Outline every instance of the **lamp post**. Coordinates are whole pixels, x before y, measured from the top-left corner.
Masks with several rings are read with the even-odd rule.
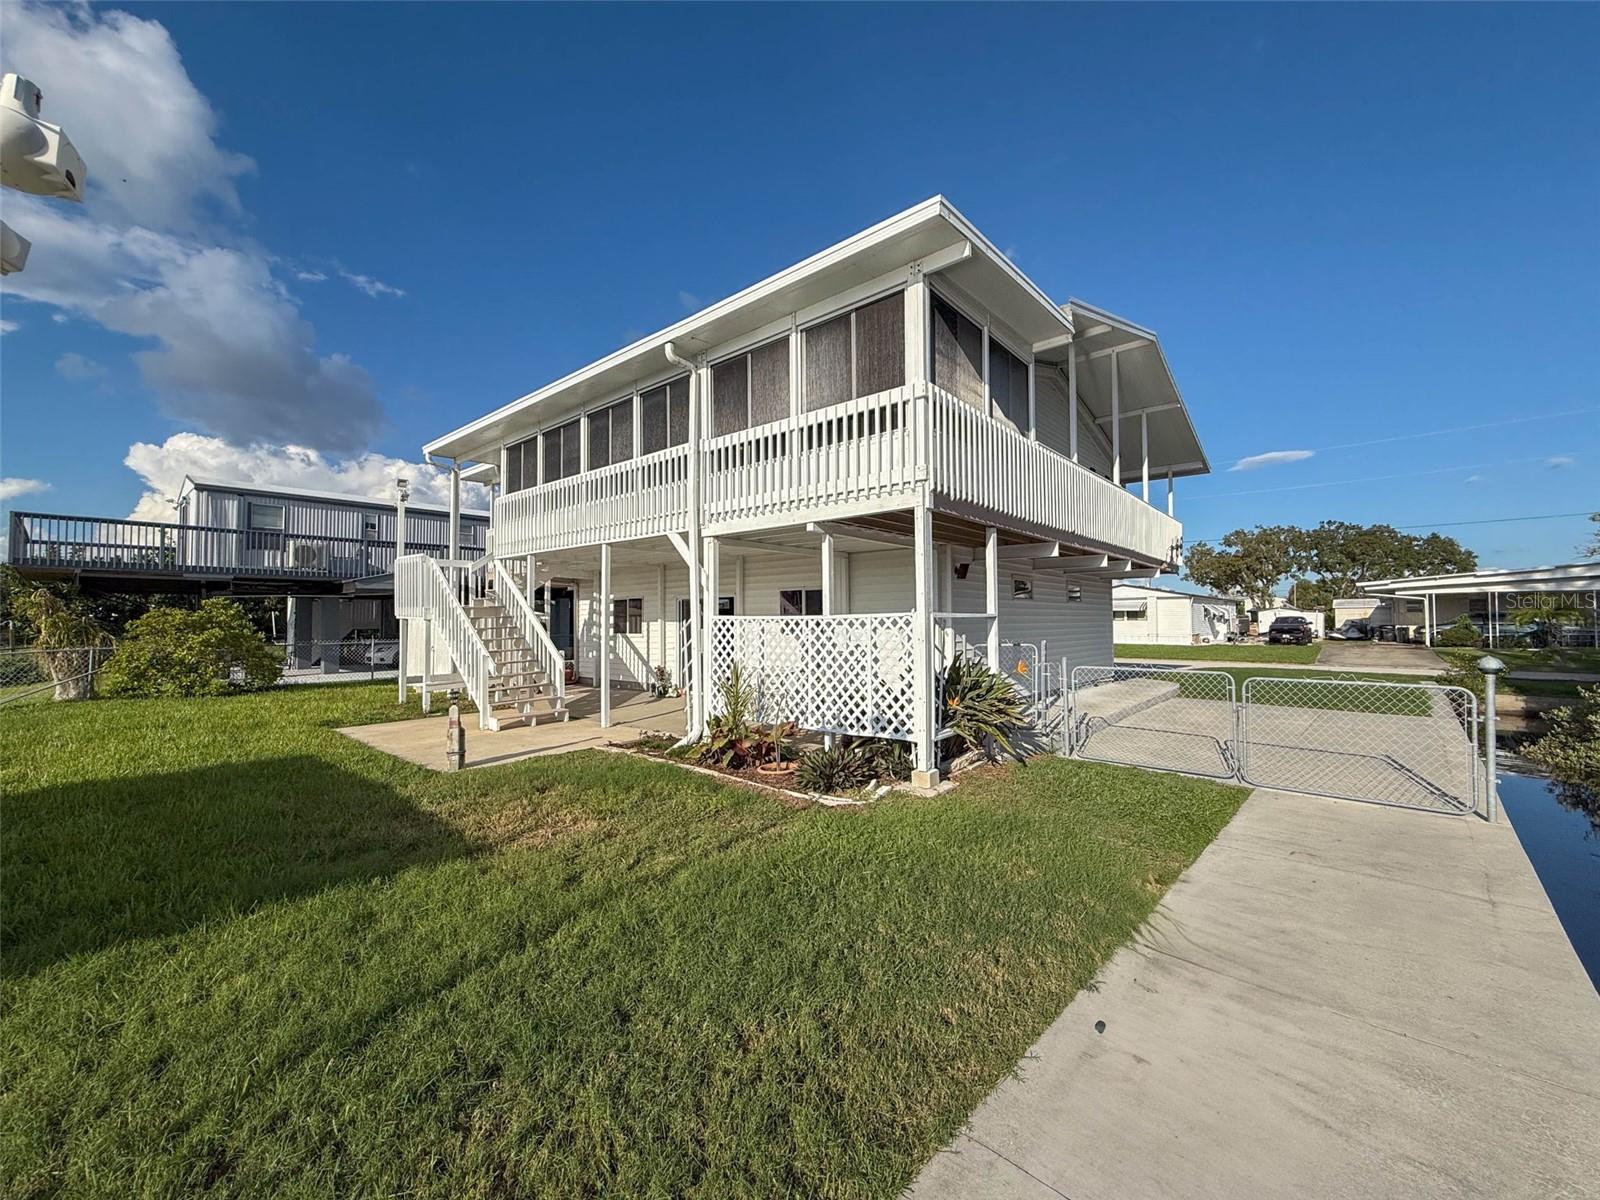
[[[1485,655],[1476,662],[1486,679],[1485,698],[1485,727],[1486,797],[1487,819],[1492,823],[1496,820],[1498,807],[1497,781],[1496,708],[1496,682],[1498,674],[1505,669],[1505,664],[1495,656]]]
[[[391,576],[395,586],[392,594],[398,599],[399,563],[405,552],[406,504],[409,497],[409,480],[402,476],[395,479],[396,511],[395,550]],[[410,649],[407,627],[409,623],[403,616],[397,620],[397,700],[403,706],[408,700],[408,658]]]
[[[395,538],[395,557],[396,561],[405,554],[406,506],[409,496],[409,480],[402,476],[395,480],[397,518]]]

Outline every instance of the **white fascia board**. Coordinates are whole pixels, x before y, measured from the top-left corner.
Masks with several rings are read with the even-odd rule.
[[[1574,563],[1515,569],[1497,569],[1432,576],[1404,577],[1365,581],[1357,584],[1358,591],[1368,594],[1397,595],[1405,592],[1454,590],[1459,591],[1514,590],[1518,588],[1560,584],[1576,591],[1600,586],[1600,559]]]
[[[849,260],[885,241],[940,220],[952,228],[952,243],[970,243],[940,266],[967,259],[975,246],[991,259],[1069,334],[1072,328],[1070,315],[1052,302],[1041,289],[1018,270],[1005,256],[941,195],[936,195],[777,273],[662,330],[637,341],[423,445],[424,456],[448,456],[453,445],[459,453],[474,447],[474,439],[490,426],[608,370],[635,359],[662,352],[668,341],[689,341],[698,329]]]

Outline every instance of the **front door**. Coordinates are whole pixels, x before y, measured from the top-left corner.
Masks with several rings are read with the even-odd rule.
[[[550,600],[550,614],[548,627],[552,641],[567,663],[573,663],[575,656],[575,627],[574,623],[575,597],[572,587],[552,586],[548,588]]]

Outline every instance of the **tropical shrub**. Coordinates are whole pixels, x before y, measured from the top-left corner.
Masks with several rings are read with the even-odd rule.
[[[992,747],[997,746],[1008,753],[1013,751],[1011,736],[1027,723],[1018,694],[1011,681],[976,659],[960,657],[951,664],[944,676],[940,709],[941,727],[951,733],[952,751],[957,754],[978,748],[992,755]]]
[[[708,718],[706,736],[698,756],[701,763],[731,770],[738,770],[770,762],[778,762],[793,756],[789,744],[798,731],[792,723],[766,725],[753,721],[754,692],[743,680],[741,670],[736,663],[718,687],[718,711]]]
[[[804,791],[837,794],[853,790],[873,781],[876,775],[867,753],[859,746],[848,745],[841,741],[830,748],[815,748],[800,758],[795,778],[796,785]]]
[[[881,780],[904,780],[910,777],[912,762],[909,746],[905,742],[886,738],[861,738],[851,740],[851,747],[861,753],[874,778]]]
[[[102,673],[101,686],[106,695],[130,697],[182,697],[213,696],[268,687],[278,681],[284,664],[280,653],[268,643],[239,606],[219,597],[205,600],[197,609],[157,608],[129,623],[125,636]]]
[[[1577,704],[1556,709],[1547,714],[1546,733],[1521,749],[1524,756],[1549,771],[1553,778],[1567,790],[1570,803],[1600,818],[1600,685],[1579,687],[1580,700]]]
[[[1464,647],[1475,648],[1483,645],[1483,637],[1468,616],[1461,616],[1448,628],[1438,635],[1437,644],[1446,647]]]

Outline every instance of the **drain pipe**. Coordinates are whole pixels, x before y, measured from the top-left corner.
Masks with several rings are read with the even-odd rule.
[[[664,348],[668,362],[688,369],[689,375],[688,470],[687,474],[689,602],[690,608],[691,652],[689,659],[692,689],[684,738],[676,745],[685,746],[699,742],[703,728],[705,689],[705,631],[701,618],[701,595],[700,558],[701,536],[700,469],[700,407],[698,393],[699,375],[694,363],[676,353],[675,344],[669,341]]]

